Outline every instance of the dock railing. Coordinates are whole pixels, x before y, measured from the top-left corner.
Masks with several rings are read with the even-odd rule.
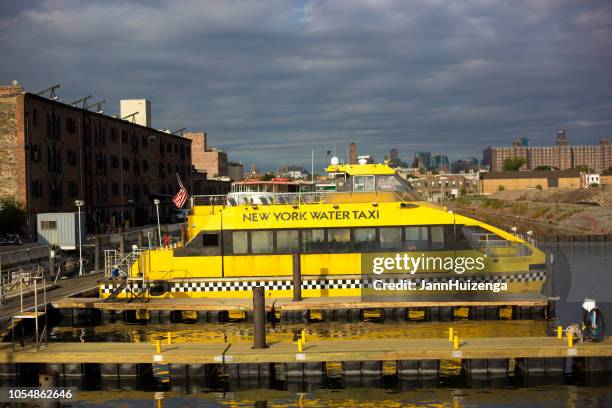
[[[113,249],[104,251],[104,256],[105,260],[104,265],[105,276],[108,278],[129,278],[130,267],[139,259],[141,255],[150,248],[137,248],[122,255],[119,251]]]

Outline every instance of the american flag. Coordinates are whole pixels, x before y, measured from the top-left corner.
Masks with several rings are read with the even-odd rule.
[[[182,208],[187,200],[189,196],[186,189],[182,183],[178,174],[177,175],[178,182],[180,188],[173,198],[173,202],[178,209]]]

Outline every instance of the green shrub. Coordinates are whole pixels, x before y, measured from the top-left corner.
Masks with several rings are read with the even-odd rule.
[[[526,203],[513,203],[512,206],[512,210],[515,215],[523,215],[527,213],[528,211],[528,204]]]
[[[533,218],[539,218],[546,214],[546,213],[550,211],[551,208],[549,207],[539,207],[537,208],[536,208],[532,211],[531,216]]]
[[[25,225],[26,215],[22,204],[17,201],[14,197],[7,196],[0,198],[0,234],[15,233],[21,233]]]

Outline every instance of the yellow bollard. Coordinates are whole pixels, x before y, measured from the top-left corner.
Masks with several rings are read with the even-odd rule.
[[[453,329],[451,326],[449,329],[449,335],[448,339],[449,341],[453,341],[454,336]]]
[[[156,340],[156,350],[157,354],[160,354],[161,352],[161,342],[160,340]]]
[[[559,325],[557,329],[557,335],[558,339],[562,339],[563,337],[563,327]]]
[[[458,349],[459,347],[459,340],[458,336],[455,335],[453,339],[453,345],[454,349]]]
[[[301,341],[304,345],[306,342],[306,334],[304,328],[301,332]]]
[[[303,350],[303,345],[301,339],[298,339],[297,343],[298,351],[298,352],[302,352]]]
[[[573,334],[569,334],[567,337],[567,343],[569,348],[573,347]]]
[[[167,344],[170,345],[172,344],[172,332],[168,332],[167,335]]]

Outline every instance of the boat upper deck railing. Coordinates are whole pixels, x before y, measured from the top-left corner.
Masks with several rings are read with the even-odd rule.
[[[191,206],[208,206],[212,205],[225,206],[279,205],[323,204],[332,204],[345,202],[358,203],[368,203],[388,201],[409,201],[396,192],[385,192],[381,191],[363,192],[350,192],[322,191],[320,192],[302,192],[280,193],[256,192],[235,192],[225,195],[195,195],[191,197]]]

